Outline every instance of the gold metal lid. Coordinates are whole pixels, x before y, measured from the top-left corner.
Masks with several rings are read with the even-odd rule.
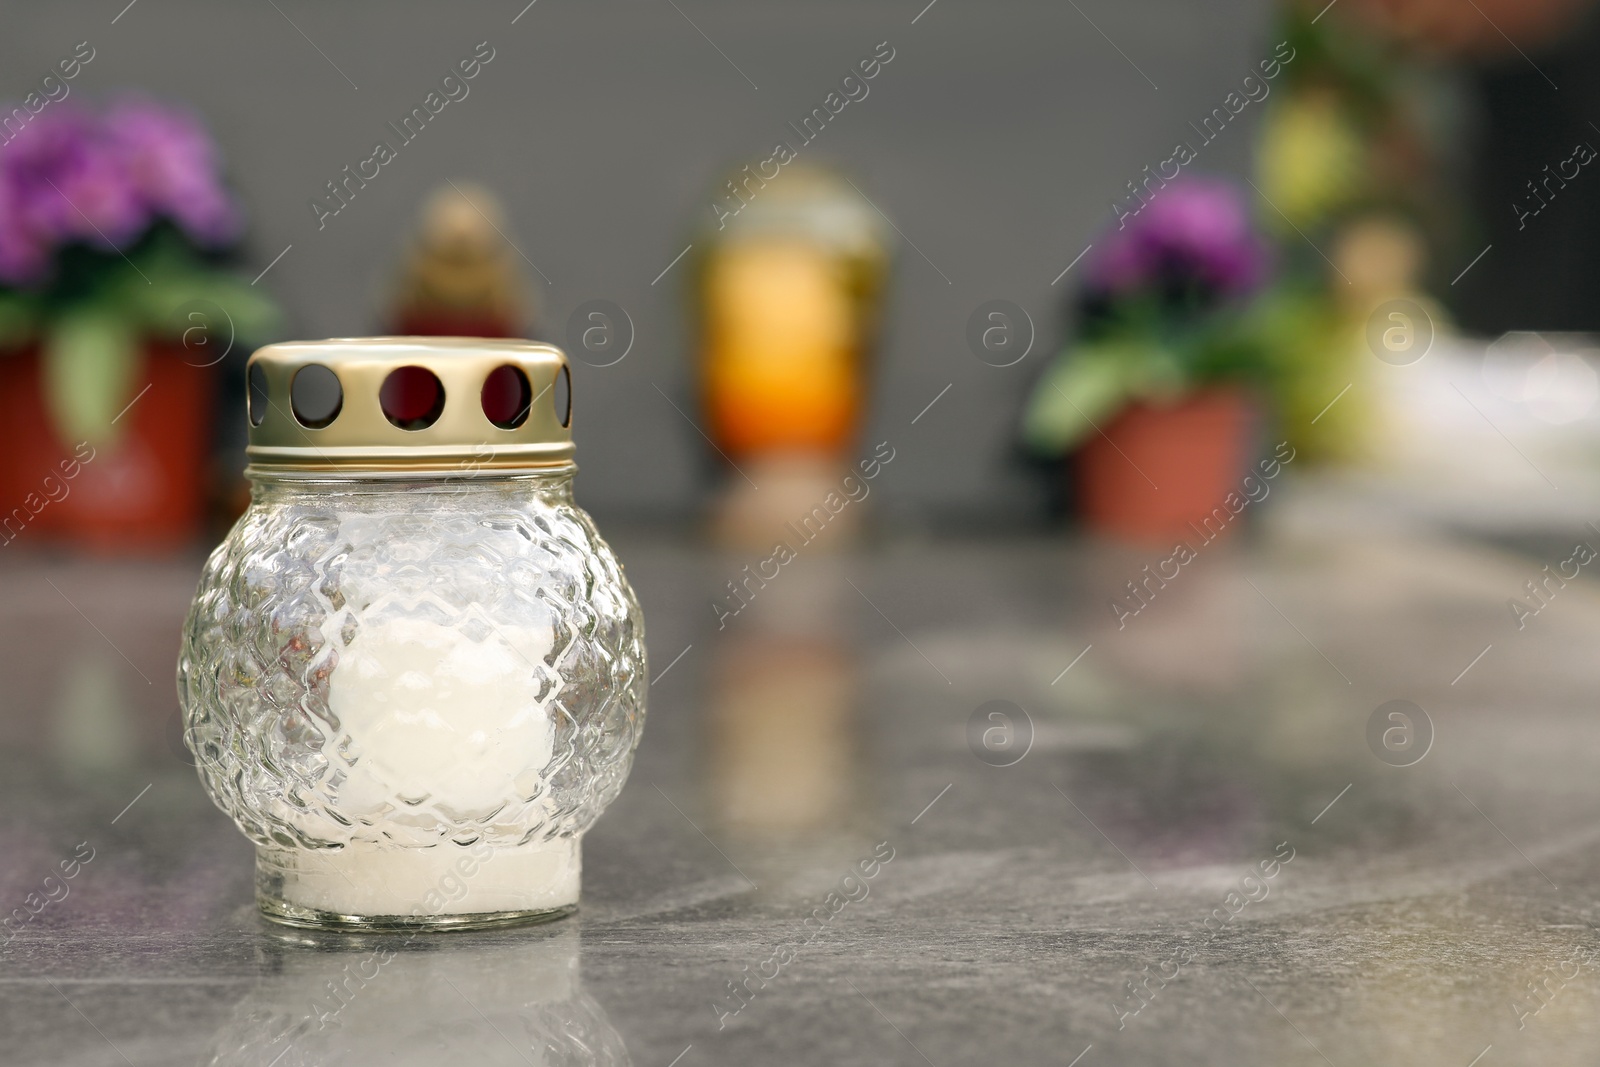
[[[574,453],[570,427],[570,375],[566,355],[557,347],[529,341],[442,337],[376,337],[278,343],[258,349],[247,363],[250,427],[247,454],[252,469],[326,471],[447,471],[469,473],[487,469],[542,468],[568,465]]]

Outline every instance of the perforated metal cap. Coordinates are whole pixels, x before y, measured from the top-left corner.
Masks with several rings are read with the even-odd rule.
[[[258,349],[248,361],[250,422],[248,456],[252,468],[354,471],[450,471],[471,474],[479,471],[566,465],[573,458],[568,360],[559,348],[529,341],[427,337],[376,337],[278,343]]]

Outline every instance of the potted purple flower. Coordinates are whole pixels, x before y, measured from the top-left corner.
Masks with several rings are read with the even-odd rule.
[[[1136,214],[1122,218],[1119,228],[1097,239],[1078,299],[1078,336],[1046,371],[1031,397],[1024,419],[1025,440],[1039,453],[1074,456],[1078,499],[1084,520],[1093,529],[1127,539],[1170,543],[1224,503],[1250,465],[1260,389],[1271,373],[1270,348],[1248,311],[1267,274],[1266,245],[1254,230],[1245,200],[1230,182],[1186,176],[1156,191]]]
[[[0,546],[32,527],[111,548],[180,544],[193,535],[201,514],[212,383],[208,370],[238,337],[260,337],[276,319],[273,305],[258,291],[220,269],[220,258],[240,237],[242,212],[222,181],[219,152],[200,123],[185,111],[130,96],[97,112],[58,102],[20,125],[9,119],[0,135]]]

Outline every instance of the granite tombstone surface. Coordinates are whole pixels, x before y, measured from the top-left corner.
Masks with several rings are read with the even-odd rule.
[[[738,615],[716,610],[747,561],[653,538],[615,539],[650,620],[649,726],[628,788],[589,836],[581,911],[555,924],[463,934],[375,937],[291,930],[260,919],[252,901],[252,848],[206,799],[181,742],[171,678],[178,630],[199,563],[65,565],[37,555],[0,560],[0,676],[5,677],[0,886],[8,916],[0,958],[5,1063],[36,1064],[592,1063],[1271,1064],[1590,1064],[1600,1052],[1593,903],[1600,874],[1600,786],[1592,767],[1600,600],[1582,578],[1547,596],[1531,619],[1506,607],[1541,570],[1533,560],[1434,533],[1359,534],[1286,520],[1270,533],[1205,546],[1174,574],[1165,557],[1050,540],[886,542],[850,553],[802,555],[764,585],[749,584]]]

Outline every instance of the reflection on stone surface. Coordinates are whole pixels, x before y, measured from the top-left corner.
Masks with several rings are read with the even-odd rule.
[[[579,969],[580,941],[577,930],[531,930],[489,939],[456,935],[343,935],[306,931],[277,931],[264,943],[262,966],[270,974],[241,1001],[213,1041],[207,1064],[217,1067],[303,1067],[344,1064],[426,1065],[493,1062],[514,1051],[517,1061],[544,1067],[630,1064],[627,1048],[600,1005],[584,991]]]
[[[735,834],[755,838],[812,836],[842,822],[852,806],[858,655],[839,630],[841,592],[852,594],[837,560],[800,559],[752,600],[715,650],[707,718],[710,791],[719,822]]]
[[[719,659],[710,716],[712,736],[712,789],[720,819],[733,831],[757,835],[798,833],[819,830],[838,820],[849,799],[846,786],[852,761],[850,726],[853,673],[849,652],[839,643],[822,640],[757,638],[728,645],[729,657]]]
[[[1238,546],[1204,542],[1193,536],[1189,542],[1197,546],[1192,562],[1178,567],[1172,549],[1162,551],[1098,544],[1091,547],[1088,596],[1081,606],[1092,627],[1089,639],[1126,670],[1166,689],[1217,695],[1238,689],[1251,656],[1246,621],[1257,607],[1265,607],[1242,581]]]
[[[114,651],[92,646],[68,652],[62,665],[51,731],[56,758],[70,774],[86,777],[131,765],[137,755],[132,712],[123,696]]]

